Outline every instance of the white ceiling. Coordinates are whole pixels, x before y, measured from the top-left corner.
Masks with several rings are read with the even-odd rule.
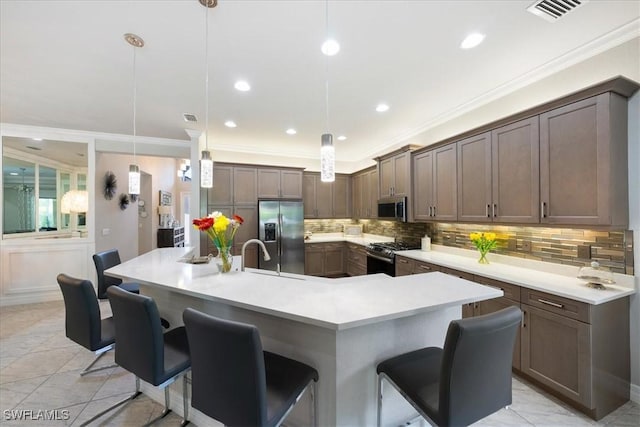
[[[462,105],[481,104],[490,96],[552,62],[556,66],[577,49],[597,51],[599,41],[614,33],[621,44],[639,31],[640,1],[593,0],[552,24],[525,11],[532,1],[392,1],[329,1],[329,33],[342,44],[340,53],[328,59],[319,50],[326,36],[325,1],[220,0],[209,16],[209,147],[214,149],[318,158],[321,134],[326,131],[325,107],[327,75],[329,87],[329,132],[348,136],[347,141],[335,141],[337,161],[353,161],[371,157],[388,147],[397,146],[439,119],[455,116]],[[137,53],[137,135],[187,140],[186,128],[205,130],[205,9],[197,0],[81,1],[1,1],[0,122],[123,134],[133,134],[133,48],[123,40],[123,33],[136,33],[147,42]],[[484,43],[471,51],[457,48],[462,40],[471,31],[487,34]],[[239,77],[251,82],[252,90],[243,94],[232,87]],[[198,124],[185,123],[181,114],[190,112],[198,117]],[[377,113],[374,108],[380,101],[391,105],[387,113]],[[222,124],[232,118],[239,127],[230,130]],[[299,130],[295,137],[284,134],[289,126]]]

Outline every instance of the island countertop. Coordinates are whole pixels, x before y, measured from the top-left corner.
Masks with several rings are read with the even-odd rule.
[[[244,272],[234,271],[220,275],[214,263],[204,264],[192,264],[181,262],[180,258],[190,253],[193,248],[162,248],[149,252],[105,271],[108,275],[164,288],[176,292],[330,329],[339,330],[410,316],[421,313],[499,297],[503,295],[502,291],[441,273],[430,273],[392,278],[383,274],[333,279],[327,279],[310,276],[287,274],[278,275],[262,270],[248,269]]]

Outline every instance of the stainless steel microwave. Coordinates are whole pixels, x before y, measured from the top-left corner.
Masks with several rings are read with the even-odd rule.
[[[378,200],[378,219],[383,220],[392,220],[406,222],[407,220],[407,197],[393,197]]]

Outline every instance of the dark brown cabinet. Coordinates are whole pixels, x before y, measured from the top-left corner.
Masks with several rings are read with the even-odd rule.
[[[419,220],[448,220],[453,221],[457,220],[457,197],[456,144],[449,144],[434,150],[417,152],[413,155],[414,185],[413,207],[414,219]]]
[[[609,92],[540,114],[540,122],[541,222],[551,224],[627,225],[628,221],[627,128],[627,102],[625,97]]]
[[[257,170],[258,176],[258,198],[277,198],[300,199],[303,197],[303,174],[301,170],[268,168],[260,168]]]
[[[305,243],[305,274],[314,276],[333,277],[342,276],[346,272],[345,265],[345,249],[344,242],[333,242],[329,243]]]
[[[372,168],[354,174],[352,178],[353,182],[353,187],[352,206],[353,216],[360,219],[377,218],[378,184],[378,172],[376,168]]]
[[[223,207],[245,205],[257,205],[257,168],[239,166],[215,164],[213,176],[214,178],[214,183],[213,187],[207,190],[204,195],[207,208],[212,207]],[[209,210],[205,214],[212,213]]]
[[[438,271],[442,271],[442,267],[426,262],[412,259],[401,256],[396,256],[396,277],[401,276],[415,274],[428,273]]]
[[[184,247],[184,225],[179,227],[171,228],[162,228],[158,229],[157,236],[157,248],[176,247]]]
[[[320,174],[312,172],[305,172],[303,175],[303,186],[304,218],[345,218],[349,216],[350,211],[349,207],[350,193],[350,177],[346,175],[336,175],[334,182],[326,183],[321,181]]]
[[[347,260],[346,271],[349,276],[358,276],[367,274],[367,257],[365,249],[363,246],[353,243],[346,242],[346,256]]]
[[[537,223],[539,219],[539,142],[538,117],[536,116],[478,135],[457,142],[458,204],[458,220],[476,222]]]
[[[411,161],[410,150],[417,147],[411,146],[407,146],[402,148],[400,153],[396,152],[377,158],[378,161],[379,197],[382,198],[397,196],[411,196]]]

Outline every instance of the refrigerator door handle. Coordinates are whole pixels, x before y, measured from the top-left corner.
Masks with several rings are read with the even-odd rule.
[[[280,272],[282,257],[282,228],[283,222],[281,213],[278,213],[278,233],[277,244],[278,260],[277,269],[278,275]]]

